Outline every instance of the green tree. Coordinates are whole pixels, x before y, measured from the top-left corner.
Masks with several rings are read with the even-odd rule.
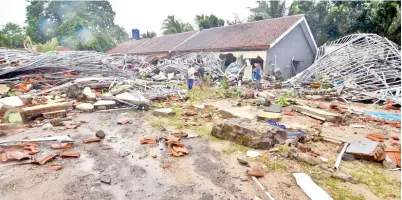
[[[370,26],[375,28],[373,32],[386,37],[391,40],[400,45],[401,45],[401,1],[375,1],[371,3],[370,7],[372,19]]]
[[[128,33],[121,27],[114,24],[115,13],[112,8],[110,2],[106,0],[99,0],[95,1],[51,1],[47,2],[37,1],[31,1],[27,8],[26,21],[28,25],[27,29],[27,33],[34,42],[45,43],[55,36],[62,45],[75,50],[90,50],[103,51],[118,43],[120,43],[129,39]]]
[[[196,15],[196,23],[198,26],[199,30],[208,29],[208,28],[224,26],[225,22],[223,19],[219,18],[212,14],[208,16],[203,14],[201,15]]]
[[[250,9],[251,14],[249,18],[250,21],[256,21],[265,19],[281,17],[284,16],[286,9],[285,5],[285,1],[257,1],[258,6]]]
[[[164,35],[172,34],[185,32],[194,30],[192,26],[188,23],[184,23],[179,20],[175,19],[175,17],[174,15],[170,15],[163,21],[162,26],[162,30]]]
[[[155,32],[154,31],[150,32],[146,31],[145,33],[141,34],[141,38],[152,38],[157,36]]]
[[[330,6],[330,2],[326,1],[294,1],[289,9],[289,15],[300,14],[304,14],[307,22],[315,39],[318,46],[320,46],[326,42],[328,38],[327,31],[328,33],[329,26],[326,26],[327,24],[326,18],[328,14]]]
[[[129,34],[128,33],[123,27],[116,25],[115,25],[110,28],[110,35],[113,36],[113,40],[118,44],[124,42],[124,41],[128,41],[130,38]]]
[[[23,46],[24,39],[25,35],[25,33],[24,29],[17,24],[13,23],[7,23],[1,31],[0,38],[2,45],[3,45],[9,48],[22,48]]]
[[[44,24],[46,23],[46,19],[44,18],[45,14],[45,9],[44,7],[46,2],[44,1],[30,1],[30,3],[26,8],[26,21],[27,25],[26,29],[26,33],[33,41],[41,43],[45,43],[47,41],[51,39],[52,38],[47,38],[45,37],[43,29],[44,29]]]

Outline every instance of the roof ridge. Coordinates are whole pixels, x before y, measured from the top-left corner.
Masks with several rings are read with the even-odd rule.
[[[183,34],[191,32],[199,32],[195,30],[192,31],[189,31],[178,33],[164,35],[153,37],[154,38],[167,36],[171,36]]]
[[[210,28],[201,30],[199,31],[204,31],[216,29],[221,28],[236,26],[247,24],[260,23],[270,21],[286,18],[290,18],[303,16],[304,18],[304,14],[298,14],[296,15],[291,15],[279,17],[274,18],[266,19],[255,21],[254,21],[243,23],[236,24],[230,25],[225,26],[215,27]]]

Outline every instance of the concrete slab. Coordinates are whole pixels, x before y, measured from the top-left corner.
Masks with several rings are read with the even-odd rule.
[[[98,101],[94,104],[92,105],[96,107],[99,106],[111,106],[116,105],[116,102],[112,100],[100,100]]]
[[[17,107],[22,106],[24,105],[23,101],[17,96],[10,96],[12,97],[8,97],[2,98],[0,100],[0,104],[3,104],[8,105],[13,107]]]

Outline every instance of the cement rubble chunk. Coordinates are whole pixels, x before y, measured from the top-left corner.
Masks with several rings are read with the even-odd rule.
[[[76,104],[76,109],[84,111],[92,111],[94,109],[94,105],[93,105],[89,103],[82,103],[77,105]]]
[[[22,123],[23,121],[21,114],[18,112],[13,112],[15,113],[10,113],[8,116],[8,122],[11,123]]]
[[[116,102],[112,100],[100,100],[98,101],[94,104],[92,105],[96,107],[99,106],[111,106],[116,105]]]
[[[145,98],[140,92],[136,91],[135,91],[131,93],[126,92],[119,94],[115,95],[116,99],[129,102],[135,105],[141,106],[149,106],[152,104],[150,100]]]
[[[16,107],[23,106],[24,104],[20,97],[16,96],[12,96],[10,97],[1,98],[0,100],[0,104],[4,104],[9,106]]]
[[[163,108],[161,109],[157,109],[153,111],[153,115],[156,116],[171,116],[175,114],[175,112],[170,108]]]
[[[96,94],[92,92],[92,91],[89,87],[85,87],[83,91],[81,92],[89,99],[96,99]]]
[[[216,138],[228,140],[245,146],[257,149],[268,149],[273,148],[275,144],[283,144],[287,137],[287,133],[283,130],[275,126],[271,126],[267,123],[257,122],[246,119],[235,119],[231,120],[228,120],[214,125],[210,134]]]
[[[111,177],[106,175],[105,175],[103,176],[102,176],[100,181],[103,183],[108,184],[110,185],[111,183]]]
[[[10,87],[8,87],[8,86],[4,84],[0,84],[0,97],[8,93],[10,89]]]

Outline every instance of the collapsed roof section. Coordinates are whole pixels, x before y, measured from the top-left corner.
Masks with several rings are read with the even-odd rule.
[[[396,103],[401,103],[401,60],[400,47],[387,39],[375,34],[353,34],[341,38],[332,42],[324,44],[317,52],[315,62],[309,68],[292,78],[290,82],[294,84],[299,84],[305,81],[328,82],[332,83],[335,87],[347,91],[350,96],[345,96],[345,98],[352,101],[369,100],[392,100]]]

